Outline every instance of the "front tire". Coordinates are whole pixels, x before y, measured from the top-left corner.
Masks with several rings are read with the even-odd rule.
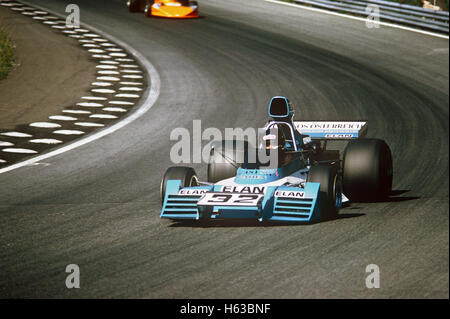
[[[165,173],[161,182],[160,190],[161,202],[163,203],[164,201],[167,183],[168,180],[181,180],[181,187],[189,187],[198,186],[198,178],[195,170],[189,167],[170,167]]]
[[[384,200],[388,198],[392,190],[393,172],[392,154],[390,149],[385,141],[378,139],[362,139],[350,141],[346,148],[344,153],[343,176],[344,194],[352,201],[375,201]]]
[[[314,212],[313,221],[322,221],[336,218],[339,210],[342,206],[342,184],[341,177],[338,171],[337,167],[329,165],[318,165],[316,166],[312,166],[308,174],[307,181],[308,182],[320,183],[319,196],[318,195],[319,207],[319,211]]]

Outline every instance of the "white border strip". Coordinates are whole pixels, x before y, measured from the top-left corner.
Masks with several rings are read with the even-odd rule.
[[[22,167],[29,166],[38,162],[64,153],[99,139],[120,129],[134,121],[143,115],[152,107],[159,97],[161,84],[159,75],[154,66],[141,54],[125,43],[109,34],[87,24],[82,23],[85,27],[114,42],[125,49],[138,60],[147,71],[148,76],[148,80],[151,84],[150,89],[146,91],[146,95],[144,95],[144,100],[139,108],[134,112],[120,121],[111,126],[79,140],[45,154],[8,166],[0,170],[0,174],[8,172]],[[39,6],[22,1],[20,2],[38,9],[44,10],[56,16],[64,18],[64,16]]]
[[[367,21],[367,19],[350,15],[335,12],[317,8],[305,6],[304,5],[285,2],[278,0],[263,0],[266,2],[282,5],[288,6],[311,11],[332,15],[354,20],[361,21]],[[380,21],[381,22],[376,22],[380,25],[395,28],[427,35],[445,39],[449,39],[449,36],[444,35],[437,33],[422,30],[404,26],[399,25]]]

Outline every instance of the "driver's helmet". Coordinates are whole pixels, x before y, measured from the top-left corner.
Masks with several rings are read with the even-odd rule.
[[[268,150],[272,149],[280,151],[284,151],[286,140],[284,136],[280,130],[277,134],[268,134],[263,137],[263,139],[265,142],[266,149]]]
[[[286,140],[282,132],[279,129],[278,133],[278,136],[274,134],[268,134],[263,137],[266,143],[265,142],[266,151],[273,151],[271,150],[277,151],[278,163],[278,168],[287,164],[291,161],[292,157],[286,153]]]

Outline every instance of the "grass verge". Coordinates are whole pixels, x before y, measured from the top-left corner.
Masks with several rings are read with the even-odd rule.
[[[14,46],[13,44],[4,31],[0,29],[0,80],[1,80],[7,77],[8,73],[13,66],[14,64]]]

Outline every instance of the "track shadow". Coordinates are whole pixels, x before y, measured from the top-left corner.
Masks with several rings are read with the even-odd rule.
[[[390,194],[390,196],[397,196],[401,195],[410,191],[411,190],[392,190]]]
[[[186,221],[174,221],[168,227],[180,228],[178,227],[193,228],[234,228],[257,227],[281,227],[294,226],[309,225],[318,224],[340,219],[344,219],[360,217],[366,215],[361,213],[348,213],[344,214],[340,214],[335,218],[318,222],[293,222],[271,221],[266,221],[260,222],[257,220],[219,220],[197,221],[192,220]]]
[[[398,196],[404,194],[410,191],[411,190],[393,190],[390,194],[388,198],[385,198],[377,200],[359,200],[354,202],[348,203],[347,202],[345,207],[350,207],[350,209],[358,209],[355,207],[353,207],[354,204],[359,203],[381,203],[400,202],[414,200],[420,199],[422,197],[416,196]]]
[[[354,218],[364,216],[366,215],[362,213],[347,213],[345,214],[338,214],[338,215],[335,219],[335,220],[342,219]]]
[[[177,21],[187,21],[192,20],[190,21],[202,20],[206,18],[206,16],[200,15],[199,16],[194,18],[190,17],[180,17],[172,18],[168,17],[152,16],[151,19],[160,20]]]
[[[175,221],[168,227],[172,227],[176,228],[180,227],[193,228],[230,228],[263,227],[281,227],[312,224],[311,223],[301,222],[269,222],[271,221],[260,222],[257,220],[212,220],[210,221]]]
[[[405,201],[416,200],[422,198],[419,196],[406,196],[398,197],[396,196],[402,195],[410,191],[411,190],[393,190],[390,195],[390,196],[387,201],[388,202],[401,202]]]
[[[420,199],[422,197],[416,196],[412,196],[408,197],[391,197],[385,202],[400,202],[414,200]]]

